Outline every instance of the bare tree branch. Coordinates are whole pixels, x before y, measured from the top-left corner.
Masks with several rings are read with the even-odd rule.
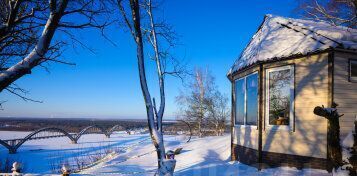
[[[78,0],[74,1],[68,0],[4,0],[0,2],[0,92],[6,90],[28,101],[33,100],[19,94],[19,89],[15,89],[11,86],[17,80],[26,74],[30,74],[32,69],[38,66],[43,68],[48,71],[47,63],[52,62],[70,65],[76,65],[73,63],[61,60],[60,57],[63,52],[65,47],[70,44],[65,41],[71,41],[72,46],[77,45],[84,47],[94,53],[94,50],[89,47],[77,38],[76,31],[89,28],[98,29],[103,37],[114,44],[105,34],[105,28],[114,23],[111,16],[112,10],[110,1],[106,0],[101,1],[97,0]],[[58,39],[53,36],[58,32],[65,34]]]
[[[6,88],[4,89],[6,90],[12,94],[13,94],[25,101],[29,101],[39,103],[43,103],[43,101],[36,100],[26,97],[26,94],[28,94],[28,91],[19,87],[15,84],[12,85],[14,86],[9,86]],[[21,95],[22,94],[24,95]]]
[[[329,0],[325,1],[319,0],[300,0],[299,2],[300,6],[296,9],[305,17],[311,19],[326,21],[334,25],[340,25],[355,28],[357,27],[357,0]]]

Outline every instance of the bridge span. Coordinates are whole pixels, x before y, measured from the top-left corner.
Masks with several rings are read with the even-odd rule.
[[[62,137],[67,137],[73,144],[77,144],[79,139],[84,135],[87,134],[103,134],[108,138],[110,138],[110,135],[114,133],[115,131],[119,129],[124,129],[120,125],[116,125],[106,130],[102,127],[97,125],[93,125],[86,127],[83,129],[78,133],[70,133],[65,130],[61,128],[55,127],[50,127],[42,128],[32,132],[25,137],[23,138],[15,139],[1,140],[0,138],[0,145],[2,145],[7,148],[10,154],[13,154],[17,152],[18,148],[19,148],[26,142],[30,140],[34,140],[51,138]]]

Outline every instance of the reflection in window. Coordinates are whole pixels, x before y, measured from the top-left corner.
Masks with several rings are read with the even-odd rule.
[[[238,125],[257,125],[258,109],[258,75],[259,74],[255,73],[242,78],[236,81],[235,86],[236,103],[235,124]]]
[[[353,81],[357,81],[357,60],[350,60],[350,80]]]
[[[246,78],[246,90],[247,96],[246,100],[247,100],[246,104],[247,104],[246,110],[247,114],[246,123],[248,125],[257,125],[258,107],[258,74],[254,74],[249,76]]]
[[[290,118],[291,105],[292,89],[291,89],[293,82],[293,74],[292,67],[288,66],[289,67],[283,67],[281,68],[268,70],[268,76],[267,74],[268,82],[268,105],[269,121],[269,125],[289,125],[291,116]]]
[[[245,95],[245,80],[243,79],[239,79],[241,80],[237,80],[235,84],[236,105],[235,118],[235,123],[241,125],[245,124],[244,123],[244,119],[245,113],[244,109]]]

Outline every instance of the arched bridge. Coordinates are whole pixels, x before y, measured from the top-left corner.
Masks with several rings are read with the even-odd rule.
[[[93,126],[89,126],[81,130],[78,134],[74,135],[74,138],[75,142],[73,143],[77,143],[77,142],[82,135],[87,134],[103,134],[107,137],[109,138],[110,136],[105,129],[97,125],[91,125]]]
[[[18,148],[22,146],[25,142],[31,140],[42,139],[58,137],[68,137],[73,144],[76,144],[80,138],[82,136],[86,134],[103,134],[107,137],[109,138],[112,133],[118,129],[122,129],[121,125],[116,125],[111,128],[107,131],[102,127],[97,125],[93,125],[84,128],[78,133],[71,134],[63,129],[55,127],[48,127],[39,129],[31,133],[25,137],[21,139],[1,140],[0,138],[0,145],[2,145],[8,149],[10,154],[16,153]]]
[[[110,137],[111,133],[112,135],[114,131],[119,130],[125,130],[125,128],[120,125],[116,125],[114,126],[107,131],[107,135],[109,135],[106,137]]]

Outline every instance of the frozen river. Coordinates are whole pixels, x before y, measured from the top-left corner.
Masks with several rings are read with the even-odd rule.
[[[83,166],[100,158],[103,157],[111,152],[117,151],[123,151],[141,141],[149,138],[148,135],[128,135],[122,132],[118,132],[113,134],[108,138],[101,134],[90,134],[84,135],[79,139],[78,144],[72,144],[70,140],[66,137],[61,137],[26,141],[18,150],[16,154],[8,154],[8,150],[4,146],[0,146],[0,158],[1,166],[4,166],[5,160],[9,160],[11,163],[15,161],[22,163],[25,172],[38,173],[56,173],[64,163],[77,168],[79,161]],[[4,140],[8,139],[23,138],[31,132],[1,131],[0,134],[0,139]]]
[[[29,132],[13,131],[0,131],[0,139],[5,140],[9,139],[13,139],[22,138],[31,133]]]

